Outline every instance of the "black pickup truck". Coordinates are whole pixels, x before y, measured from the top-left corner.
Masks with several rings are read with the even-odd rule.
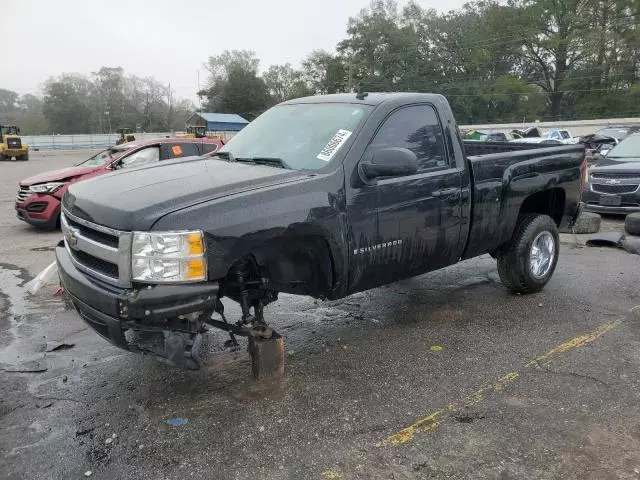
[[[276,105],[244,128],[214,158],[164,162],[155,166],[114,173],[71,185],[62,202],[63,239],[55,249],[60,279],[81,317],[103,337],[126,350],[146,352],[193,369],[198,367],[198,335],[211,326],[228,331],[233,345],[237,334],[249,336],[249,347],[280,337],[266,324],[262,309],[282,292],[333,299],[434,270],[486,253],[496,258],[500,277],[509,291],[525,293],[540,291],[555,272],[559,250],[558,227],[570,227],[579,214],[585,170],[583,147],[462,141],[447,100],[441,95],[410,93],[356,93],[301,98]],[[240,303],[242,317],[229,323],[224,315],[223,296]]]

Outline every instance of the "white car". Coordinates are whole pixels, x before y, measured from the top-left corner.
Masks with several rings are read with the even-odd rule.
[[[544,136],[542,137],[535,137],[521,138],[510,140],[510,142],[517,143],[545,144],[562,145],[563,143],[562,141],[555,139],[548,138]]]
[[[555,130],[550,130],[546,132],[543,136],[543,138],[557,140],[564,144],[573,144],[578,142],[578,137],[573,137],[569,131],[561,129]]]

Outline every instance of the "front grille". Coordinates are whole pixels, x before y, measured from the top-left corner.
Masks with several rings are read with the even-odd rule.
[[[17,138],[11,138],[7,139],[7,145],[9,149],[18,149],[22,148],[21,139]]]
[[[117,264],[112,263],[93,256],[82,251],[71,249],[71,253],[72,257],[90,269],[101,273],[115,279],[119,278],[119,270]]]
[[[32,193],[30,190],[30,187],[24,186],[20,186],[16,197],[16,201],[20,203],[24,202]]]
[[[627,194],[635,192],[638,188],[639,184],[620,184],[618,185],[592,184],[592,189],[594,192],[608,194]]]
[[[68,225],[72,226],[80,230],[81,234],[99,243],[102,243],[109,246],[114,248],[118,248],[119,244],[119,237],[114,235],[109,234],[104,232],[89,228],[83,224],[82,224],[70,219],[67,215],[66,221],[67,220]]]
[[[61,218],[61,224],[65,245],[75,266],[86,273],[113,285],[126,287],[131,285],[130,253],[132,233],[115,230],[70,215],[67,211],[63,211]]]
[[[601,173],[595,172],[591,175],[593,179],[623,179],[636,178],[640,178],[640,173]]]

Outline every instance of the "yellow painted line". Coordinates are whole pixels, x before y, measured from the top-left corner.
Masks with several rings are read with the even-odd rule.
[[[404,444],[412,440],[417,432],[423,432],[432,430],[438,427],[440,423],[439,419],[445,411],[454,412],[458,411],[462,407],[468,407],[479,403],[483,401],[486,394],[495,391],[500,391],[509,383],[517,379],[519,376],[518,372],[514,371],[503,376],[494,384],[484,386],[474,393],[466,397],[459,402],[448,405],[446,409],[441,409],[434,412],[392,435],[377,445],[397,445]]]
[[[410,425],[389,436],[376,446],[391,445],[401,445],[412,441],[417,433],[431,431],[438,427],[445,412],[456,412],[462,407],[469,407],[483,402],[487,394],[502,391],[506,386],[519,378],[521,373],[514,370],[504,375],[494,383],[484,386],[472,394],[455,403],[449,405],[445,408],[434,411]],[[544,354],[526,363],[524,367],[546,365],[555,357],[570,350],[580,348],[598,339],[603,335],[617,327],[622,322],[620,320],[602,325],[595,329],[573,338],[555,347]]]
[[[321,473],[322,477],[326,480],[339,480],[343,479],[343,476],[341,472],[328,470]]]
[[[588,332],[569,340],[550,350],[544,354],[525,364],[525,367],[537,367],[548,364],[554,357],[569,350],[580,348],[600,338],[601,336],[617,327],[622,322],[620,320],[610,323],[604,324],[592,331]]]

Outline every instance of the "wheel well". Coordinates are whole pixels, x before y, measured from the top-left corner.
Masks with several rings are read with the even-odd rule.
[[[554,188],[538,192],[531,195],[525,199],[521,206],[519,214],[521,216],[525,214],[534,213],[549,215],[559,227],[564,214],[566,195],[564,190],[560,188]]]
[[[325,239],[317,235],[282,235],[263,244],[251,250],[246,258],[252,258],[261,271],[261,275],[268,281],[268,289],[279,292],[306,295],[318,298],[326,296],[331,292],[334,281],[334,263],[329,247]]]

